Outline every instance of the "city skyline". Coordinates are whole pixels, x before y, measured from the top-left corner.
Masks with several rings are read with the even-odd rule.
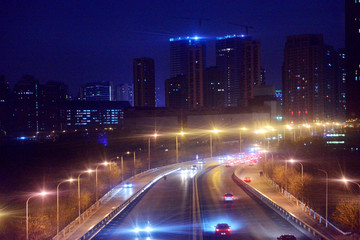
[[[88,82],[105,81],[112,81],[116,84],[132,82],[132,59],[139,57],[149,57],[155,59],[156,85],[164,92],[164,81],[170,77],[169,66],[169,39],[173,37],[198,35],[210,39],[207,50],[207,67],[215,65],[215,37],[231,34],[245,34],[245,29],[228,23],[234,23],[251,25],[255,29],[249,29],[249,35],[261,42],[262,67],[266,70],[267,83],[281,87],[281,71],[283,46],[287,36],[308,33],[323,33],[325,41],[336,49],[344,47],[344,7],[341,2],[309,1],[296,1],[291,5],[284,6],[279,2],[257,4],[252,1],[246,1],[242,3],[226,3],[210,2],[203,12],[200,7],[201,3],[177,2],[151,5],[143,0],[132,3],[102,5],[103,11],[97,11],[99,6],[95,3],[87,6],[81,14],[75,11],[85,3],[66,4],[49,3],[45,5],[25,3],[18,5],[11,3],[2,3],[1,8],[5,10],[2,15],[2,21],[8,23],[3,29],[2,45],[7,47],[1,50],[3,58],[0,63],[0,71],[13,86],[24,74],[32,74],[42,83],[49,81],[61,81],[68,85],[72,94],[76,95],[80,86]],[[140,16],[137,10],[151,8]],[[205,18],[199,31],[199,21],[195,18]],[[191,10],[193,19],[186,19],[190,16],[187,10]],[[151,29],[145,26],[150,18]],[[162,107],[165,101],[161,98]],[[132,21],[127,19],[137,19]]]

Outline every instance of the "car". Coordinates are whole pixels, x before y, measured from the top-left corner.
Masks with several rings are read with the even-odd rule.
[[[225,202],[233,202],[234,198],[233,194],[229,193],[226,193],[223,197]]]
[[[249,177],[244,177],[244,181],[247,182],[251,182],[251,178]]]
[[[194,171],[198,169],[196,165],[192,165],[191,167],[192,168],[190,169]]]
[[[283,234],[285,235],[282,235],[276,239],[280,240],[296,240],[296,237],[294,235],[288,234]]]
[[[125,188],[129,188],[133,187],[133,184],[129,182],[127,182],[123,185]]]
[[[152,231],[153,230],[149,221],[143,221],[138,223],[137,222],[136,226],[133,231],[137,234],[135,235],[142,236],[150,236]]]
[[[215,235],[217,236],[226,237],[230,237],[231,233],[231,231],[230,226],[226,223],[220,223],[215,226]]]
[[[249,166],[254,166],[254,164],[255,163],[251,162],[250,161]]]
[[[227,162],[225,165],[225,167],[231,167],[230,162]]]
[[[205,164],[205,161],[203,160],[198,160],[198,162],[196,163],[201,164]]]

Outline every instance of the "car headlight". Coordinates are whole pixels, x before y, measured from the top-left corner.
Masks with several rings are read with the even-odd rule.
[[[135,232],[137,233],[141,230],[139,228],[135,228],[134,231]]]
[[[149,227],[146,227],[145,230],[147,232],[151,232],[153,230]]]

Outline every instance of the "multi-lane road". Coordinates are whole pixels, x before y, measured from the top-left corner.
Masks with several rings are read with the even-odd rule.
[[[299,239],[310,239],[300,232],[284,219],[257,199],[250,196],[232,180],[233,167],[228,168],[223,165],[210,164],[201,168],[194,172],[190,171],[183,173],[178,171],[168,176],[166,180],[162,179],[152,187],[135,207],[125,216],[119,216],[115,218],[92,239],[169,239],[193,240],[193,227],[197,224],[201,226],[202,232],[198,237],[201,235],[203,239],[216,239],[214,235],[215,227],[216,223],[228,223],[231,227],[231,239],[275,239],[282,234],[293,234]],[[137,223],[149,221],[152,230],[150,235],[139,235],[134,232]],[[194,215],[193,211],[197,198],[193,198],[194,183],[194,179],[196,179],[201,218],[196,218],[196,224],[193,223]],[[222,197],[227,192],[232,193],[235,197],[234,202],[230,204],[225,204]]]

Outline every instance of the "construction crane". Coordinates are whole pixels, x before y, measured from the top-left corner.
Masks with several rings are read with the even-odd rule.
[[[181,17],[176,17],[176,19],[179,19],[193,21],[198,21],[199,25],[199,30],[200,30],[202,26],[202,22],[204,21],[208,21],[211,19],[207,18],[197,18]]]
[[[229,25],[232,25],[241,27],[245,29],[246,33],[246,35],[248,35],[249,29],[254,29],[254,27],[252,26],[247,25],[243,25],[231,22],[228,22]]]

